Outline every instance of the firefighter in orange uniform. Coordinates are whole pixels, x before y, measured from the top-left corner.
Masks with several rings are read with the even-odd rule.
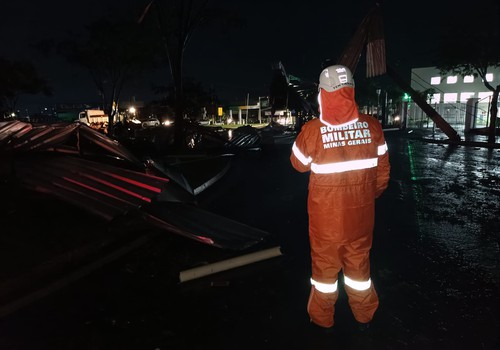
[[[388,185],[390,170],[388,151],[382,128],[378,120],[369,115],[360,113],[355,99],[355,88],[352,74],[346,66],[334,65],[326,68],[320,73],[318,97],[320,116],[306,123],[302,128],[293,145],[290,158],[292,166],[299,172],[310,172],[308,192],[309,237],[311,250],[311,290],[307,306],[307,311],[313,324],[326,328],[333,327],[335,306],[338,296],[338,286],[339,272],[343,272],[343,282],[351,310],[361,329],[367,328],[379,304],[379,300],[371,279],[369,254],[371,249],[375,217],[375,199],[381,195]]]

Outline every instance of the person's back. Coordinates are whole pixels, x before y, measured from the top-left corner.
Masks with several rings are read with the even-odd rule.
[[[390,168],[384,135],[380,123],[370,115],[360,114],[354,96],[354,82],[350,71],[344,66],[335,65],[324,69],[321,74],[319,88],[320,118],[309,121],[302,128],[293,146],[290,158],[293,167],[300,172],[310,171],[308,207],[312,265],[311,293],[308,305],[308,311],[312,321],[323,327],[333,327],[334,305],[338,296],[338,274],[343,269],[344,281],[353,313],[358,322],[365,324],[371,320],[378,306],[378,298],[370,278],[369,252],[371,248],[374,223],[375,199],[382,194],[388,184]]]

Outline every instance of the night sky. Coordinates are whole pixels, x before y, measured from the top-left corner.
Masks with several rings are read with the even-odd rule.
[[[324,59],[336,59],[375,2],[371,1],[316,1],[212,0],[217,4],[237,10],[246,20],[246,27],[225,33],[220,40],[215,40],[202,31],[195,32],[185,54],[184,74],[201,82],[205,88],[212,87],[224,103],[243,103],[249,93],[251,99],[267,95],[272,74],[272,64],[281,61],[288,73],[307,81],[316,81]],[[140,9],[146,6],[148,0],[139,0],[124,2],[119,0],[53,1],[3,0],[0,4],[0,11],[3,15],[0,34],[2,45],[1,55],[13,60],[20,59],[34,62],[40,74],[47,79],[54,90],[54,97],[24,95],[19,102],[18,108],[34,108],[42,104],[74,103],[97,100],[96,90],[88,74],[80,68],[66,63],[64,58],[54,56],[44,57],[31,47],[39,41],[50,38],[56,40],[66,38],[68,31],[84,31],[84,25],[102,16],[119,16],[139,18]],[[432,18],[450,1],[441,1],[437,9],[434,1],[420,0],[417,7],[411,8],[408,3],[396,0],[387,0],[382,3],[387,54],[387,59],[390,64],[401,69],[401,74],[408,74],[411,66],[431,66],[436,47],[433,39],[437,27],[432,22]],[[129,100],[133,96],[138,100],[149,101],[155,98],[150,88],[152,83],[166,85],[171,81],[167,67],[140,78],[126,86],[121,100]]]

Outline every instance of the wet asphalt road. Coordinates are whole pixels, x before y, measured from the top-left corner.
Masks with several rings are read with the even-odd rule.
[[[241,153],[234,157],[231,168],[224,178],[199,196],[199,205],[212,211],[270,232],[271,236],[263,247],[280,245],[282,256],[185,283],[178,283],[178,273],[187,265],[201,265],[227,257],[227,252],[166,233],[159,234],[148,244],[80,280],[5,317],[0,320],[0,349],[251,349],[499,349],[500,302],[500,151],[477,147],[451,146],[420,141],[413,132],[386,132],[392,168],[389,188],[377,202],[377,218],[372,255],[372,277],[380,297],[380,306],[368,333],[360,333],[356,328],[342,289],[338,303],[333,334],[326,335],[310,327],[306,309],[309,286],[309,264],[306,209],[307,175],[296,173],[288,163],[289,145],[266,147],[260,152]]]

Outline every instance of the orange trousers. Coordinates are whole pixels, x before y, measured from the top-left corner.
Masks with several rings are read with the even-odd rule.
[[[342,270],[344,277],[344,288],[347,294],[349,305],[354,317],[358,322],[366,323],[371,321],[379,304],[378,296],[370,277],[370,266],[369,255],[371,247],[371,237],[358,240],[347,244],[321,241],[320,245],[318,241],[311,242],[312,274],[312,285],[307,307],[311,321],[323,327],[330,327],[334,325],[335,304],[338,298],[339,289],[332,291],[332,285],[338,286],[339,274]],[[322,286],[328,286],[328,292],[321,291]],[[316,286],[313,282],[319,282]]]

